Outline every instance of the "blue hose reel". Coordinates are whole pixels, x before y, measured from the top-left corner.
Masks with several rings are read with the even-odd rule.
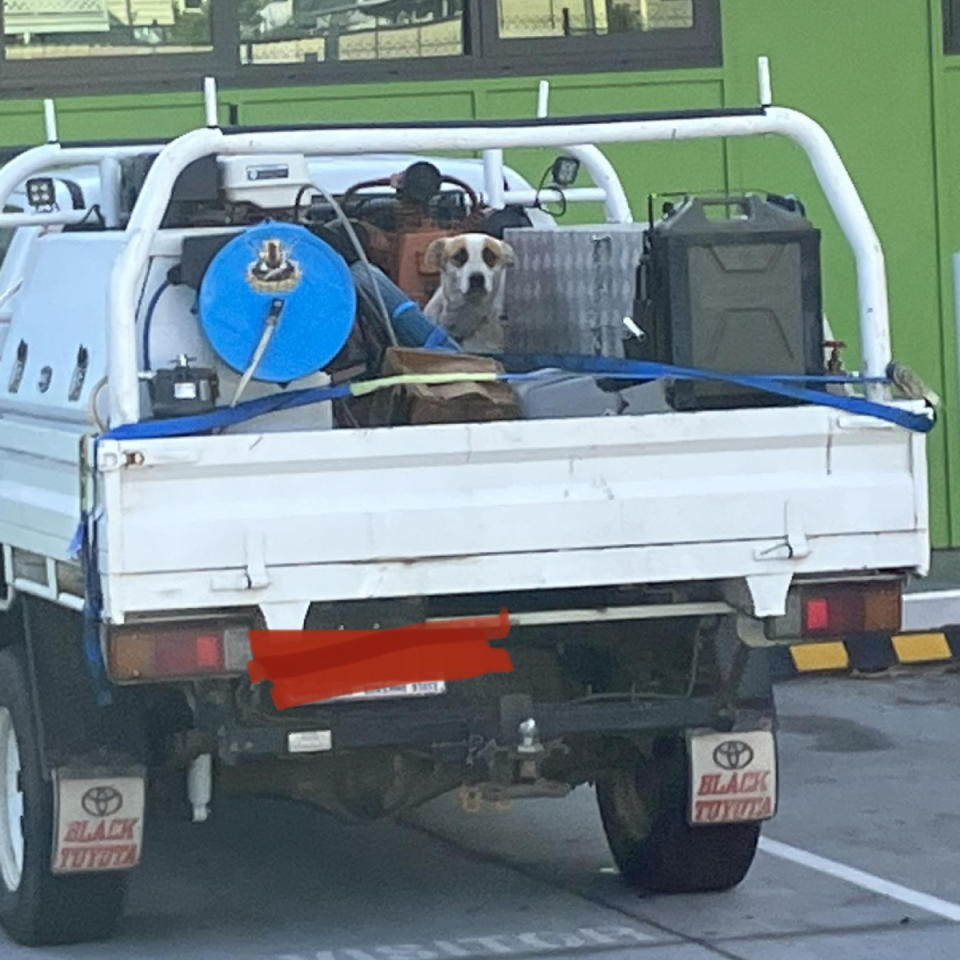
[[[320,372],[345,346],[354,324],[356,309],[355,281],[343,258],[330,246],[301,226],[268,220],[250,228],[231,240],[213,259],[201,284],[198,303],[200,324],[214,350],[227,365],[239,373],[248,373],[253,365],[252,379],[284,384]]]

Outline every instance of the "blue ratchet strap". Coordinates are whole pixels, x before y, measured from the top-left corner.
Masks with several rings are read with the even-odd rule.
[[[853,396],[840,396],[795,385],[792,377],[773,375],[742,375],[713,372],[649,362],[596,357],[557,355],[506,355],[498,358],[509,368],[526,368],[525,372],[504,374],[500,378],[506,381],[554,376],[561,372],[574,372],[610,378],[636,380],[681,379],[725,382],[862,416],[876,418],[916,432],[928,433],[935,424],[933,417]],[[243,423],[265,414],[351,396],[351,385],[307,389],[276,394],[195,416],[137,423],[121,426],[103,435],[101,439],[124,440],[188,436]],[[864,384],[862,379],[831,376],[796,378],[807,382]]]
[[[177,437],[199,434],[246,422],[257,417],[270,413],[348,397],[352,394],[348,383],[337,386],[314,388],[279,393],[238,404],[233,407],[218,408],[210,413],[171,419],[148,421],[120,426],[102,435],[100,440],[120,440]]]
[[[100,643],[100,628],[103,602],[97,558],[96,521],[89,513],[83,512],[78,528],[71,543],[71,556],[81,556],[85,599],[82,620],[82,646],[87,669],[94,687],[94,695],[99,706],[109,706],[113,699],[107,676]]]
[[[647,361],[573,355],[501,355],[496,358],[508,369],[524,369],[548,367],[611,378],[645,380],[676,379],[722,382],[835,409],[849,413],[879,419],[916,432],[926,433],[932,430],[936,420],[932,417],[854,396],[836,395],[795,385],[795,381],[830,383],[845,382],[855,384],[883,381],[848,378],[810,376],[730,374],[675,366]]]

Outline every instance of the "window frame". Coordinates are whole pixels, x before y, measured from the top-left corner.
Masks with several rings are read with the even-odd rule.
[[[944,39],[944,53],[948,55],[955,54],[960,54],[960,0],[942,0],[942,8]]]
[[[122,95],[132,93],[199,90],[202,75],[215,75],[221,88],[269,88],[278,86],[400,82],[480,78],[489,77],[714,67],[722,65],[720,0],[693,0],[696,26],[691,30],[666,30],[595,37],[501,39],[498,33],[498,0],[464,0],[465,52],[458,56],[304,63],[242,64],[239,17],[235,0],[211,0],[211,52],[51,58],[6,60],[0,2],[0,94],[15,97],[68,95],[83,96]],[[959,6],[960,0],[943,0]]]

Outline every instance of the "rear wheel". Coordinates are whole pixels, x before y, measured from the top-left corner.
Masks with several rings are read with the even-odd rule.
[[[0,651],[0,922],[11,938],[25,945],[62,944],[105,938],[112,932],[122,912],[125,874],[105,873],[82,876],[54,876],[50,869],[53,830],[53,785],[42,776],[37,725],[29,693],[29,678],[22,647],[9,647]]]
[[[650,892],[675,893],[717,891],[731,888],[743,880],[753,860],[760,832],[760,823],[692,827],[687,823],[688,771],[684,749],[680,741],[671,741],[668,755],[646,760],[613,772],[597,783],[598,801],[602,820],[612,853],[623,877],[631,885]]]

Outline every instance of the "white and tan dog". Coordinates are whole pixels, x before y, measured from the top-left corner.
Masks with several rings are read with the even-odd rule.
[[[514,252],[509,244],[484,234],[466,234],[450,238],[440,238],[432,243],[425,253],[425,268],[438,270],[441,275],[441,285],[425,309],[425,314],[445,329],[467,352],[498,353],[504,350],[505,331],[502,318],[503,304],[504,270],[514,262]]]

